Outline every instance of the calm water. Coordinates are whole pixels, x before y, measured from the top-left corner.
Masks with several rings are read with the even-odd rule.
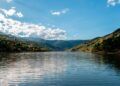
[[[48,52],[44,53],[0,53],[0,86],[120,86],[120,57],[114,56],[105,56],[107,55],[102,56],[88,53],[72,52],[74,53],[68,52]]]

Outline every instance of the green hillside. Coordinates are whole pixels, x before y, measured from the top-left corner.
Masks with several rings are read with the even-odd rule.
[[[0,34],[0,52],[19,52],[23,51],[21,52],[26,51],[42,51],[40,52],[44,51],[48,51],[50,50],[46,47],[44,47],[41,45],[31,41],[26,41],[23,39],[22,39],[9,35]]]
[[[71,48],[80,44],[82,44],[88,41],[89,40],[47,40],[44,42],[54,47],[54,50],[59,51],[63,51]]]
[[[39,38],[38,38],[24,37],[23,39],[27,41],[30,41],[35,42],[45,47],[49,47],[51,50],[56,51],[63,51],[71,48],[80,44],[82,44],[88,41],[89,40],[46,40]]]

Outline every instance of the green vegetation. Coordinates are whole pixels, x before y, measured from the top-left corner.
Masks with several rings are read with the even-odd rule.
[[[67,41],[61,40],[52,40],[54,41],[46,40],[42,40],[42,42],[39,41],[37,42],[25,39],[19,38],[9,35],[5,35],[0,33],[0,52],[15,52],[32,51],[46,51],[55,50],[55,51],[59,50],[63,50],[71,48],[72,46],[76,46],[74,48],[70,49],[72,51],[77,51],[94,52],[120,52],[120,29],[119,29],[114,32],[110,34],[103,37],[99,37],[89,41],[85,40],[81,41],[83,40],[76,40],[72,41],[72,40]],[[79,45],[77,44],[81,44]],[[79,46],[77,46],[75,45],[77,45]]]
[[[88,41],[89,40],[46,40],[46,43],[54,47],[53,49],[56,51],[62,51],[67,50],[71,48],[80,44],[82,44]]]
[[[37,38],[21,38],[15,37],[11,35],[6,35],[2,33],[0,33],[0,52],[17,52],[32,51],[40,51],[38,52],[43,51],[52,51],[50,50],[55,51],[63,51],[67,49],[72,48],[72,47],[85,42],[88,40],[45,40]]]
[[[114,32],[110,34],[103,37],[96,38],[90,41],[89,42],[82,45],[77,46],[71,49],[71,51],[79,51],[94,52],[120,52],[120,29],[119,29]]]
[[[29,51],[48,51],[49,49],[45,47],[44,47],[41,45],[34,42],[28,41],[23,40],[13,36],[9,35],[5,35],[1,34],[0,37],[0,52],[14,52]]]

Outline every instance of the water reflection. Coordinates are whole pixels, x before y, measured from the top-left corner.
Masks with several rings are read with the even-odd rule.
[[[120,84],[120,60],[119,56],[113,55],[98,55],[90,53],[77,52],[71,53],[73,52],[48,52],[44,53],[0,53],[0,86],[82,86],[114,86],[112,85],[119,86]]]
[[[44,56],[44,53],[23,53],[17,54],[19,53],[13,54],[8,54],[2,53],[4,54],[0,54],[1,60],[0,65],[1,63],[0,70],[0,80],[1,86],[9,86],[9,84],[17,86],[15,85],[18,85],[20,83],[29,82],[33,80],[39,80],[44,78],[44,75],[48,75],[52,76],[52,74],[58,74],[64,72],[66,69],[66,63],[65,61],[57,60],[53,58],[48,58],[49,54]]]
[[[109,54],[105,55],[107,54],[103,55],[101,55],[97,56],[97,58],[96,59],[98,60],[97,63],[100,62],[100,64],[103,64],[108,65],[106,66],[110,69],[114,69],[119,75],[120,73],[120,55],[116,55],[112,54],[108,55]],[[96,57],[96,56],[95,56],[95,57]]]

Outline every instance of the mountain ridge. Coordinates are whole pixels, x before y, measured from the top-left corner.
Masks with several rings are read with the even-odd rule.
[[[15,52],[30,51],[63,51],[73,47],[74,46],[78,46],[76,45],[84,43],[88,40],[46,40],[39,38],[22,37],[18,37],[8,34],[8,35],[1,32],[0,33],[0,52],[4,52],[8,51],[11,52]]]
[[[0,52],[16,52],[31,51],[42,51],[40,52],[45,51],[50,51],[50,49],[41,45],[31,41],[27,41],[24,39],[19,38],[11,35],[7,35],[3,33],[0,33]]]
[[[70,49],[72,51],[77,51],[92,52],[104,52],[109,53],[107,52],[112,53],[117,53],[118,52],[119,54],[120,50],[120,45],[119,47],[120,41],[120,28],[118,28],[118,29],[111,33],[102,37],[100,37],[93,39],[86,43],[81,45],[76,46]]]

